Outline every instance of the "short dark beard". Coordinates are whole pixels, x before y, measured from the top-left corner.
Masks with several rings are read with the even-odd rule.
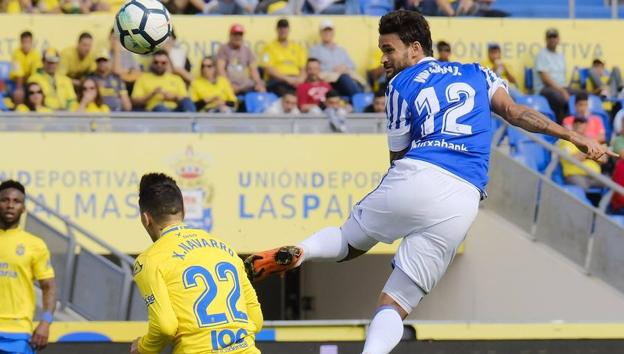
[[[19,225],[21,217],[21,215],[20,215],[12,222],[6,221],[4,218],[0,217],[0,229],[5,230],[5,231],[11,229],[15,228]]]

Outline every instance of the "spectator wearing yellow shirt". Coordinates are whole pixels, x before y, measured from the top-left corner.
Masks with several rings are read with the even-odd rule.
[[[5,12],[10,14],[27,13],[60,13],[60,5],[58,0],[36,0],[33,4],[33,0],[4,0],[0,2],[0,12]]]
[[[26,85],[26,90],[25,103],[17,105],[15,111],[24,113],[26,112],[49,113],[54,111],[44,105],[44,100],[45,98],[41,87],[38,83],[32,82]]]
[[[85,76],[92,72],[96,69],[96,65],[94,56],[92,52],[93,38],[91,34],[87,32],[84,32],[79,35],[78,44],[74,47],[65,48],[61,53],[61,58],[59,66],[59,73],[69,76],[72,80],[73,84],[77,87]]]
[[[25,31],[20,34],[20,47],[15,50],[12,55],[12,69],[10,73],[10,79],[14,81],[16,85],[16,88],[13,95],[13,99],[16,104],[22,103],[24,98],[24,83],[28,80],[29,76],[42,66],[41,54],[33,49],[33,34],[29,31]]]
[[[153,54],[153,59],[149,72],[144,73],[139,77],[135,83],[131,97],[134,105],[139,106],[144,106],[146,111],[161,112],[179,111],[184,112],[196,112],[195,105],[189,97],[184,81],[178,76],[170,72],[171,64],[167,51],[160,50]]]
[[[522,95],[520,91],[518,90],[517,81],[515,77],[509,69],[508,66],[503,63],[501,49],[499,43],[489,43],[488,46],[488,56],[487,60],[482,63],[482,67],[483,66],[491,70],[503,79],[507,81],[509,85],[508,89],[512,97],[517,97]]]
[[[562,158],[561,157],[562,172],[566,183],[576,185],[582,188],[586,191],[592,187],[601,186],[603,185],[591,176],[583,169]],[[587,158],[587,155],[582,152],[573,144],[565,140],[559,140],[558,145],[562,150],[566,151],[590,170],[599,174],[601,173],[601,168],[598,162]],[[581,135],[584,135],[587,127],[587,118],[575,117],[572,130]]]
[[[277,23],[277,39],[266,45],[261,56],[261,64],[264,68],[268,78],[267,86],[267,90],[279,94],[286,90],[296,89],[294,88],[305,81],[306,51],[299,45],[289,40],[289,22],[285,19],[280,19]]]
[[[369,62],[366,73],[367,77],[367,81],[374,91],[385,91],[385,88],[387,80],[383,66],[381,63],[382,55],[383,53],[376,47],[374,54],[370,56],[371,60]]]
[[[78,94],[78,99],[79,103],[75,109],[76,112],[85,113],[106,113],[110,112],[110,109],[104,102],[96,81],[92,78],[87,78],[82,81]]]
[[[227,113],[231,112],[237,103],[237,99],[230,83],[226,77],[217,74],[215,59],[208,57],[204,57],[201,63],[201,76],[193,81],[190,88],[191,94],[191,98],[195,104],[198,110],[210,112],[216,112]]]
[[[58,52],[52,48],[47,48],[43,54],[43,67],[29,77],[28,82],[37,82],[43,90],[45,97],[45,106],[55,110],[69,110],[76,102],[76,94],[71,79],[64,75],[57,73],[58,65],[60,58]]]

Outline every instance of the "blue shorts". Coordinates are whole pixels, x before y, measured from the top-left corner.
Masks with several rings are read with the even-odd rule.
[[[33,354],[35,353],[34,349],[30,346],[30,334],[19,334],[0,333],[0,354]]]

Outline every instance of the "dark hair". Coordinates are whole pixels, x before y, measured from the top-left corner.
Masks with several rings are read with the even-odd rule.
[[[99,85],[97,81],[92,77],[86,77],[81,81],[79,91],[77,96],[79,103],[82,99],[84,90],[83,89],[85,82],[90,81],[91,81],[95,84],[96,90],[96,95],[95,102],[98,107],[101,107],[103,104],[103,99],[99,89]]]
[[[23,185],[19,182],[14,180],[7,180],[1,183],[0,184],[0,192],[7,189],[15,189],[19,191],[23,194],[25,195],[25,189]]]
[[[183,213],[184,208],[183,197],[181,192],[174,179],[162,173],[149,173],[142,176],[140,183],[139,194],[139,205],[141,212],[146,212],[159,221],[168,216],[172,216]]]
[[[433,56],[431,33],[428,22],[420,13],[406,10],[396,10],[385,15],[380,19],[378,31],[380,35],[396,33],[404,44],[408,46],[415,42],[419,42],[423,49],[425,56]]]
[[[79,42],[83,40],[84,39],[93,39],[92,35],[90,33],[86,32],[82,32],[79,36],[78,41]]]
[[[451,51],[451,47],[449,43],[445,41],[441,40],[442,41],[437,42],[436,48],[438,52],[447,50],[450,51]]]
[[[320,60],[314,57],[309,57],[311,58],[308,58],[306,63],[316,62],[320,64]]]
[[[30,94],[29,94],[31,87],[36,86],[41,90],[42,102],[43,105],[45,101],[45,95],[42,87],[39,83],[35,82],[31,82],[26,85],[26,92],[24,104],[28,107],[30,111],[36,111],[36,108],[30,99]]]
[[[493,51],[498,50],[500,51],[501,49],[500,45],[497,43],[492,43],[488,44],[488,52],[489,52]]]
[[[604,65],[604,62],[602,60],[598,59],[594,59],[592,62],[592,66],[600,65]]]
[[[282,91],[281,97],[283,97],[285,95],[292,95],[296,97],[296,91],[293,89],[291,89],[287,88]]]
[[[26,38],[31,38],[31,40],[33,36],[32,32],[28,31],[25,31],[20,34],[20,40],[22,40]]]
[[[287,19],[283,18],[277,21],[276,27],[279,28],[289,27],[289,21]]]
[[[163,49],[160,49],[153,53],[153,57],[161,55],[167,56],[168,60],[169,59],[169,55],[167,51]]]
[[[575,97],[575,103],[581,101],[588,101],[589,96],[588,95],[587,93],[583,92],[579,92]]]
[[[326,93],[326,99],[332,98],[335,97],[340,97],[340,95],[337,90],[332,89]]]
[[[385,90],[382,90],[380,89],[374,92],[374,97],[385,97]]]

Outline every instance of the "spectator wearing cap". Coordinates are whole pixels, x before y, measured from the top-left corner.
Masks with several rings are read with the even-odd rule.
[[[228,42],[220,46],[216,56],[217,60],[217,71],[220,76],[227,78],[230,82],[235,94],[238,95],[251,91],[266,92],[265,84],[261,78],[258,69],[257,61],[255,56],[251,49],[243,43],[243,38],[245,30],[243,26],[239,24],[233,24],[230,28]]]
[[[96,71],[89,77],[96,81],[104,103],[109,107],[111,111],[132,111],[132,106],[125,83],[123,81],[118,75],[112,72],[112,66],[110,53],[105,49],[101,49],[95,57],[96,65]]]
[[[591,115],[589,111],[588,94],[583,92],[580,92],[575,95],[575,114],[564,118],[562,125],[570,129],[573,129],[573,124],[576,119],[585,119],[586,125],[584,129],[584,135],[595,140],[600,143],[606,142],[605,129],[602,119],[595,115]]]
[[[237,99],[231,86],[227,78],[217,74],[216,63],[212,57],[203,57],[201,64],[201,76],[195,79],[191,85],[190,90],[191,99],[195,104],[197,109],[202,111],[220,113],[227,113],[232,112],[237,103]]]
[[[79,86],[82,79],[95,70],[95,60],[92,52],[93,38],[91,34],[87,32],[84,32],[79,35],[77,46],[65,48],[61,53],[59,68],[58,67],[59,73],[69,76],[72,79],[74,86]]]
[[[331,20],[326,19],[321,22],[319,27],[321,42],[310,49],[309,57],[318,59],[321,66],[320,78],[324,81],[328,82],[338,91],[340,95],[350,97],[357,93],[362,92],[362,83],[365,81],[359,77],[355,70],[355,65],[345,49],[334,42],[335,31],[334,26]]]
[[[144,107],[146,111],[161,112],[169,112],[173,111],[186,112],[196,112],[195,105],[189,97],[184,81],[180,77],[169,72],[171,64],[168,54],[165,50],[159,50],[153,54],[153,59],[150,67],[150,71],[142,74],[135,83],[131,97],[134,105]]]
[[[264,113],[266,114],[279,115],[285,114],[294,115],[300,115],[301,113],[298,108],[298,104],[297,97],[295,91],[291,90],[286,90],[279,99],[273,102],[267,109]]]
[[[583,169],[575,165],[563,158],[561,158],[562,172],[563,172],[565,183],[576,185],[586,191],[592,187],[601,186],[601,183],[596,180],[592,177]],[[558,146],[564,151],[568,153],[583,164],[589,170],[599,174],[601,173],[601,168],[598,162],[587,158],[587,155],[579,150],[574,144],[562,139],[558,140]],[[587,119],[580,117],[576,117],[573,121],[572,130],[581,135],[585,135],[585,130],[587,127]]]
[[[445,41],[438,41],[436,47],[438,55],[438,61],[442,62],[446,62],[450,61],[451,49],[451,47],[449,43]]]
[[[165,50],[168,52],[172,67],[172,73],[181,77],[187,85],[190,84],[193,79],[191,72],[192,66],[188,57],[187,53],[187,49],[181,45],[181,43],[177,41],[176,31],[172,30],[170,39],[166,42],[165,46]]]
[[[622,98],[622,91],[624,87],[620,70],[618,66],[613,67],[610,71],[606,69],[605,62],[599,59],[593,59],[592,66],[589,70],[589,78],[588,83],[590,84],[587,89],[591,92],[607,98]]]
[[[42,65],[41,53],[34,49],[33,48],[33,34],[29,31],[25,31],[20,34],[20,47],[14,50],[11,60],[12,68],[9,78],[15,82],[16,86],[13,96],[14,102],[17,104],[23,102],[24,96],[24,85],[32,73],[33,75]]]
[[[560,39],[558,29],[551,28],[546,31],[546,47],[541,49],[538,53],[535,60],[535,71],[534,88],[536,92],[546,97],[559,122],[561,122],[568,112],[568,102],[571,91],[566,84],[566,62],[563,54],[557,51]]]
[[[321,70],[319,60],[315,58],[309,58],[306,65],[306,78],[304,83],[300,84],[297,88],[297,96],[299,108],[303,113],[320,113],[325,106],[326,94],[333,88],[326,82],[321,80],[320,75]]]
[[[521,92],[517,89],[517,81],[507,65],[503,64],[501,49],[499,43],[490,43],[488,45],[487,60],[482,63],[483,66],[493,71],[497,75],[508,82],[509,86],[509,91],[512,97],[522,96]]]
[[[280,95],[286,89],[293,89],[305,80],[305,73],[304,68],[306,64],[306,52],[301,46],[293,42],[288,39],[290,29],[288,20],[284,19],[280,19],[277,23],[277,39],[266,45],[261,56],[261,64],[264,68],[268,79],[267,86],[268,91],[274,92]]]
[[[45,105],[51,109],[56,110],[69,110],[75,104],[77,99],[72,80],[67,76],[57,72],[60,59],[58,51],[53,48],[48,48],[43,53],[43,67],[29,77],[28,82],[35,82],[39,84],[43,91],[45,98]]]

